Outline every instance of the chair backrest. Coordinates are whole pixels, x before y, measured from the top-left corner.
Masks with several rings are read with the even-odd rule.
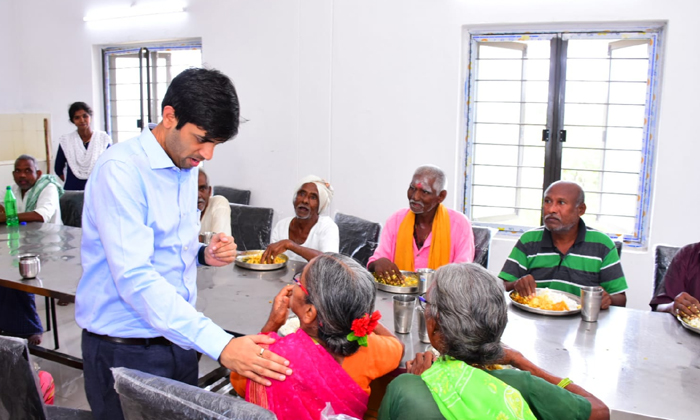
[[[213,186],[213,195],[218,195],[223,196],[231,203],[248,205],[250,202],[251,190],[242,190],[234,188],[223,186]]]
[[[621,241],[613,241],[615,246],[618,253],[618,257],[621,257],[621,255],[623,247],[623,242]]]
[[[0,417],[10,419],[43,419],[47,418],[39,388],[38,379],[32,368],[26,340],[14,337],[0,336],[0,386]]]
[[[231,225],[232,235],[239,250],[252,250],[265,249],[270,242],[274,210],[270,208],[255,207],[246,205],[234,204],[230,204],[231,210]]]
[[[473,262],[478,264],[488,269],[489,257],[489,252],[492,240],[498,229],[487,227],[472,226],[474,238],[475,253]]]
[[[248,402],[240,398],[219,394],[173,380],[126,368],[113,368],[112,372],[115,380],[115,388],[119,396],[125,420],[158,420],[162,419],[175,420],[204,420],[211,419],[270,420],[276,419],[275,415],[270,411]]]
[[[352,257],[365,267],[369,259],[373,254],[377,247],[381,228],[380,224],[353,216],[340,213],[336,213],[335,220],[339,230],[340,248],[339,250],[341,254]]]
[[[65,191],[60,200],[61,217],[64,225],[75,227],[81,227],[84,198],[84,191]]]
[[[665,288],[664,277],[673,258],[680,249],[679,247],[668,246],[664,245],[657,245],[655,248],[655,258],[654,281],[653,298],[665,292]]]

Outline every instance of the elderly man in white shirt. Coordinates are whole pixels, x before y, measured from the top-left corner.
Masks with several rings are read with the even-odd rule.
[[[54,175],[44,175],[38,170],[35,158],[28,155],[22,155],[16,159],[13,175],[16,185],[11,186],[16,199],[18,218],[20,222],[37,222],[62,224],[59,199],[63,193],[63,189],[60,183]],[[6,216],[4,206],[0,214],[0,223],[6,223]]]
[[[201,243],[205,241],[204,235],[206,232],[219,233],[224,233],[229,236],[231,235],[231,209],[228,201],[225,197],[216,195],[212,196],[212,188],[209,183],[207,174],[200,168],[198,178],[198,202],[197,206],[200,211],[200,230],[199,234]]]
[[[291,260],[306,262],[323,253],[339,251],[339,231],[338,227],[331,217],[320,215],[329,204],[333,196],[333,189],[328,181],[314,175],[309,175],[301,180],[293,196],[293,203],[295,216],[286,218],[279,221],[271,233],[271,243],[263,253],[262,261],[269,263],[274,261],[275,256],[284,253]]]

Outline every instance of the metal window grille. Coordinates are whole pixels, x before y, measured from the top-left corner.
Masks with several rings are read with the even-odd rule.
[[[143,127],[150,123],[157,123],[161,116],[161,101],[172,79],[185,69],[202,66],[201,42],[186,42],[173,44],[103,48],[103,56],[105,96],[105,112],[106,130],[115,142],[123,141],[139,135]]]
[[[470,45],[470,72],[467,79],[467,149],[465,195],[465,211],[475,223],[496,227],[503,231],[518,233],[541,225],[542,193],[547,186],[558,179],[578,181],[586,193],[587,213],[582,217],[587,224],[633,245],[643,245],[647,236],[656,117],[661,28],[622,32],[602,32],[472,35]]]

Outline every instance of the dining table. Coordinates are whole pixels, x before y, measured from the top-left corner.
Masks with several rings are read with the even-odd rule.
[[[612,418],[622,420],[645,419],[697,419],[700,407],[696,399],[700,388],[700,335],[686,329],[670,314],[616,307],[601,311],[597,322],[584,322],[579,314],[555,317],[528,312],[509,304],[507,325],[502,340],[539,366],[558,376],[569,378],[605,402],[612,410]],[[8,287],[55,299],[73,301],[82,270],[80,263],[80,228],[47,224],[31,224],[17,228],[0,227],[0,287]],[[199,267],[197,283],[198,293],[196,308],[226,330],[236,335],[257,334],[266,321],[275,296],[305,266],[303,262],[289,261],[283,268],[269,271],[253,271],[232,264],[224,267]],[[415,314],[410,334],[395,334],[405,347],[402,366],[419,352],[427,351],[431,344],[420,342],[418,335],[418,314]],[[37,279],[23,280],[18,271],[19,254],[32,253],[40,256],[41,271]],[[378,289],[374,307],[381,312],[383,324],[393,331],[393,294]],[[49,356],[58,352],[47,351]]]

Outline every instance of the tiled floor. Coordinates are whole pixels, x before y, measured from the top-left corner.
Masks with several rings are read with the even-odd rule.
[[[41,369],[50,373],[54,378],[56,388],[55,395],[55,405],[59,406],[83,409],[90,409],[85,394],[82,371],[33,356],[33,360]],[[59,340],[60,347],[58,351],[81,359],[81,330],[75,321],[74,316],[75,307],[72,303],[67,306],[56,306],[58,322]],[[207,356],[203,355],[199,364],[199,371],[201,376],[217,368],[219,364]],[[50,349],[54,348],[53,330],[44,333],[41,346]],[[46,327],[44,297],[36,296],[37,309]]]

